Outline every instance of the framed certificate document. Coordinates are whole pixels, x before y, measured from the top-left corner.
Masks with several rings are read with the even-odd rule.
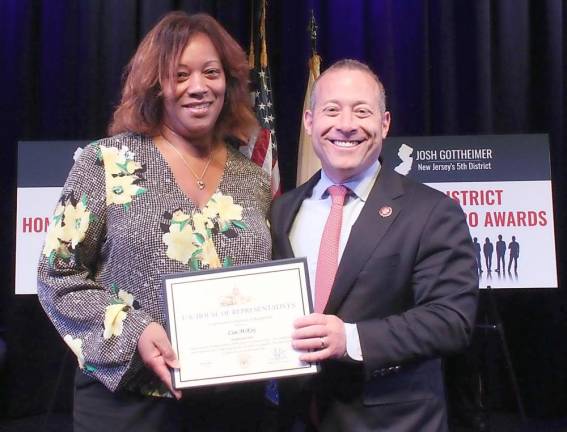
[[[318,372],[318,366],[299,361],[299,352],[294,350],[291,345],[292,324],[295,319],[313,312],[305,258],[266,262],[253,265],[168,275],[163,277],[167,310],[167,328],[173,348],[179,360],[180,368],[173,371],[173,384],[176,389],[311,374]]]

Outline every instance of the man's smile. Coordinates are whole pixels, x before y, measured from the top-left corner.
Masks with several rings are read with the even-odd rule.
[[[335,146],[343,148],[350,148],[354,147],[358,145],[363,141],[361,140],[336,140],[330,139],[329,141]]]

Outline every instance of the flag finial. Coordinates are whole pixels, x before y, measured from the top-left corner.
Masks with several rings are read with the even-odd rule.
[[[313,55],[317,54],[317,34],[318,28],[314,14],[314,12],[312,8],[311,10],[311,16],[307,30],[309,32],[310,36],[312,52],[312,56]]]

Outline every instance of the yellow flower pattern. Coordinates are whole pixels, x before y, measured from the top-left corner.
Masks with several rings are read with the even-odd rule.
[[[47,231],[43,252],[45,256],[49,257],[53,251],[60,254],[60,248],[64,245],[61,241],[62,235],[62,227],[61,220],[62,220],[65,208],[62,204],[58,204],[53,216],[52,221]]]
[[[121,336],[123,329],[123,324],[128,312],[134,305],[134,296],[126,291],[121,289],[116,293],[117,286],[113,285],[113,292],[117,295],[117,299],[112,300],[112,303],[105,308],[104,327],[103,337],[105,340],[109,339],[113,336]]]
[[[199,234],[206,237],[208,234],[207,228],[213,228],[209,218],[204,215],[205,214],[196,211],[193,215],[193,219],[194,231]],[[208,226],[211,225],[211,227]]]
[[[213,240],[213,234],[218,233],[233,237],[238,236],[233,228],[246,229],[247,227],[242,220],[243,207],[236,204],[231,196],[216,192],[202,210],[196,210],[191,213],[187,214],[180,210],[176,210],[170,217],[170,224],[168,229],[163,235],[163,241],[167,247],[166,254],[169,258],[188,265],[195,270],[203,267],[214,268],[231,265],[232,259],[228,256],[221,262]]]
[[[209,238],[203,243],[201,257],[202,263],[209,266],[209,268],[220,268],[221,266],[220,260],[217,253],[215,246],[211,238]]]
[[[85,359],[82,348],[83,341],[79,338],[74,338],[68,334],[63,338],[66,343],[75,355],[76,355],[78,363],[80,369],[84,369],[85,365]]]
[[[169,258],[186,264],[190,260],[192,255],[197,249],[193,241],[193,231],[188,223],[183,229],[180,224],[171,225],[169,232],[163,234],[163,241],[167,246],[166,254]]]
[[[144,189],[133,183],[136,179],[136,177],[132,175],[111,177],[107,178],[106,197],[108,205],[113,204],[125,205],[130,203],[132,201],[132,197],[138,195],[140,191]]]
[[[106,195],[107,205],[115,204],[119,205],[123,205],[126,210],[131,204],[133,197],[141,195],[146,192],[145,188],[139,186],[136,182],[142,179],[138,171],[142,169],[142,165],[138,162],[134,160],[134,153],[129,150],[127,146],[122,146],[121,148],[109,147],[99,145],[99,158],[103,161],[105,169]]]
[[[77,359],[78,367],[113,391],[119,388],[129,391],[157,396],[171,396],[158,379],[148,380],[129,375],[129,360],[136,349],[136,339],[149,322],[155,321],[163,325],[162,297],[156,296],[160,275],[178,271],[204,269],[269,260],[270,237],[263,223],[270,201],[269,180],[231,147],[218,190],[201,209],[193,206],[177,186],[176,181],[151,138],[127,133],[89,144],[78,158],[64,186],[61,198],[50,222],[38,269],[39,277],[38,290],[46,310]],[[75,314],[78,304],[89,309],[79,315]]]
[[[118,293],[118,298],[124,302],[127,306],[133,307],[134,299],[133,295],[124,290],[120,289]]]
[[[127,146],[123,146],[119,149],[114,147],[108,147],[101,145],[99,147],[102,157],[103,162],[104,160],[105,172],[109,175],[132,174],[141,168],[141,164],[134,160],[134,155]]]
[[[49,258],[50,265],[58,257],[66,260],[70,258],[73,251],[85,237],[88,228],[93,217],[87,207],[88,200],[84,194],[79,201],[74,204],[75,200],[72,194],[62,198],[62,202],[57,207],[48,230],[44,246],[42,253]]]
[[[226,226],[233,220],[242,220],[242,206],[235,204],[232,196],[224,195],[217,191],[211,198],[204,211],[208,218],[213,219],[218,216],[219,223],[222,227]]]
[[[63,218],[65,224],[61,229],[61,239],[66,242],[70,243],[72,248],[75,248],[84,238],[90,222],[90,212],[86,207],[86,197],[79,201],[76,206],[74,206],[69,202],[65,207]]]
[[[105,310],[104,323],[104,331],[103,336],[105,340],[109,339],[113,336],[121,336],[123,329],[123,322],[127,315],[127,312],[124,310],[129,307],[121,302],[116,304],[112,304],[107,306]]]

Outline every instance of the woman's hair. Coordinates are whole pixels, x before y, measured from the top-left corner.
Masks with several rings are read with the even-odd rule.
[[[164,85],[174,85],[179,60],[187,44],[194,35],[201,34],[208,36],[219,55],[226,78],[226,89],[224,105],[218,118],[214,133],[218,137],[233,136],[246,141],[258,124],[251,107],[248,85],[249,68],[245,53],[239,45],[215,19],[205,14],[188,15],[184,12],[176,11],[167,14],[144,38],[125,70],[121,101],[114,113],[108,132],[112,135],[123,132],[134,132],[149,135],[158,134],[163,118],[163,94],[162,89]]]

